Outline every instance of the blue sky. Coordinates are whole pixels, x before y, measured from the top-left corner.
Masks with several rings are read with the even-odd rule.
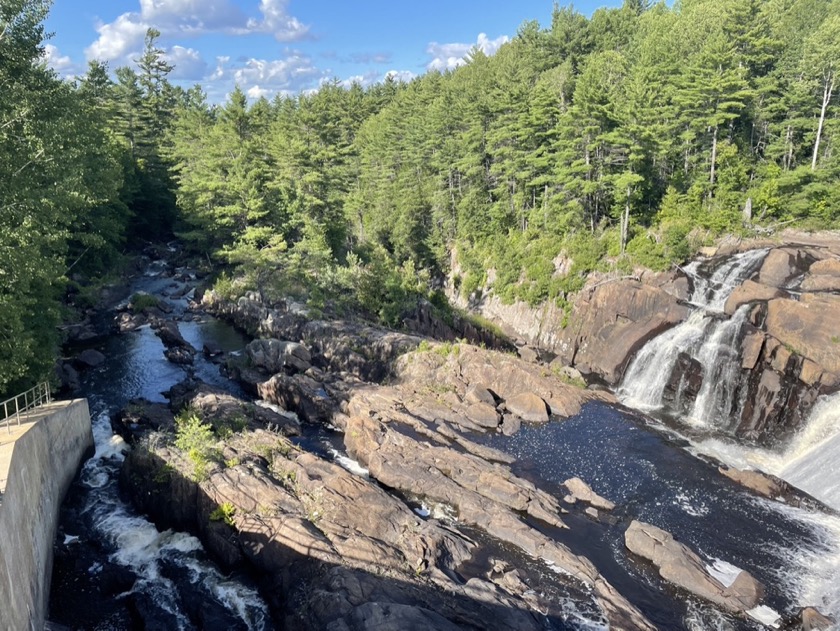
[[[54,35],[47,43],[47,62],[65,78],[84,73],[88,59],[107,60],[111,69],[132,63],[142,49],[145,30],[152,25],[162,33],[159,44],[176,68],[171,78],[186,86],[201,82],[213,101],[222,101],[237,83],[252,97],[316,89],[323,80],[359,81],[365,85],[381,80],[390,73],[407,80],[431,68],[448,69],[461,63],[465,54],[476,44],[491,55],[527,20],[536,20],[544,27],[550,24],[553,0],[425,0],[419,3],[402,0],[148,0],[55,0],[46,27]],[[622,0],[583,0],[574,6],[588,16],[599,6],[619,6]]]

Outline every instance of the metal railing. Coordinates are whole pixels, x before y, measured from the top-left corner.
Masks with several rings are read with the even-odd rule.
[[[12,420],[16,420],[17,425],[20,425],[22,415],[28,420],[30,410],[46,403],[51,403],[51,390],[48,382],[42,382],[26,392],[17,395],[0,403],[0,407],[3,415],[0,419],[0,427],[5,423],[8,433],[11,433]]]

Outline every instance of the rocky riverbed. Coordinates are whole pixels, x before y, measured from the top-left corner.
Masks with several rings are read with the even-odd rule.
[[[88,554],[105,553],[104,571],[120,581],[90,579],[84,595],[70,591],[73,572],[90,576],[89,558],[60,540],[52,613],[68,608],[68,600],[122,594],[132,612],[112,614],[135,625],[145,602],[158,596],[138,584],[160,578],[176,595],[178,628],[396,629],[691,629],[830,628],[829,615],[840,610],[830,590],[815,586],[837,581],[828,561],[840,559],[840,522],[811,498],[765,475],[728,469],[689,455],[682,441],[649,418],[623,409],[609,391],[586,388],[578,373],[560,361],[546,364],[464,343],[439,342],[358,322],[314,319],[294,303],[265,304],[253,293],[229,302],[208,291],[199,299],[191,272],[162,265],[154,283],[140,283],[159,303],[139,310],[126,305],[111,314],[117,330],[81,377],[83,395],[106,395],[112,426],[131,447],[124,457],[97,459],[113,468],[104,486],[118,483],[127,502],[171,537],[189,536],[190,559],[198,539],[218,566],[206,575],[241,579],[227,603],[185,570],[193,562],[145,562],[154,575],[143,575],[92,535],[81,538]],[[588,320],[616,358],[603,357],[602,379],[615,382],[642,340],[686,318],[692,309],[662,287],[689,287],[689,280],[674,276],[660,284],[633,288],[635,306],[608,326],[615,301],[597,294],[615,291],[615,282],[594,289],[592,301],[605,303]],[[88,472],[81,477],[82,493],[69,501],[63,534],[70,535],[96,490]],[[187,417],[211,429],[195,452],[181,440]],[[598,337],[577,327],[577,367],[584,368],[583,340]],[[221,603],[211,619],[188,603],[204,600]],[[762,330],[761,360],[772,367],[775,355],[763,357],[772,330]],[[791,300],[762,290],[758,301]],[[262,594],[265,610],[251,597],[252,589]],[[651,310],[661,315],[655,323],[643,322]],[[221,321],[232,323],[245,337],[239,337]],[[73,628],[101,628],[92,620]]]

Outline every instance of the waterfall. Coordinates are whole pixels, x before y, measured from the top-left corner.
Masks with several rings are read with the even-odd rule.
[[[777,475],[795,486],[805,491],[833,508],[840,510],[840,392],[820,399],[813,408],[802,432],[795,437],[782,459],[784,465]]]
[[[701,275],[702,263],[691,263],[685,270],[694,283],[689,302],[697,307],[684,322],[662,334],[645,345],[632,361],[619,388],[619,397],[626,404],[649,412],[669,407],[675,412],[684,414],[689,422],[696,425],[719,425],[727,422],[732,413],[739,386],[738,344],[749,310],[745,305],[729,320],[722,313],[726,300],[735,288],[755,273],[769,250],[761,249],[738,254],[721,263],[709,276]],[[699,365],[703,384],[692,400],[684,363]],[[679,379],[672,402],[665,401],[665,392],[678,375]]]
[[[705,337],[711,321],[707,313],[701,310],[696,310],[684,322],[662,334],[644,346],[631,363],[623,380],[619,393],[623,402],[633,407],[646,411],[651,411],[663,407],[662,401],[665,388],[681,353],[689,349],[696,349]]]
[[[740,362],[738,342],[749,312],[749,307],[745,305],[740,307],[730,320],[716,322],[713,327],[713,332],[702,345],[696,357],[703,367],[702,387],[688,416],[689,421],[695,424],[707,426],[711,424],[720,425],[729,419],[734,405],[739,383]]]

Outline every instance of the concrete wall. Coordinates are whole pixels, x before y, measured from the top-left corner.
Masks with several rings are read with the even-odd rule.
[[[43,631],[49,594],[54,545],[60,505],[85,453],[93,444],[89,409],[85,399],[50,404],[43,417],[16,441],[0,513],[0,629],[11,631]]]

